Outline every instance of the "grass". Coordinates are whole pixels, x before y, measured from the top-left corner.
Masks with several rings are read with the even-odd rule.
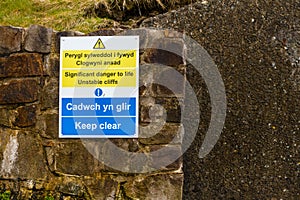
[[[0,25],[8,25],[26,27],[30,26],[32,24],[37,24],[52,28],[58,31],[67,30],[75,30],[85,32],[89,32],[97,29],[100,24],[106,23],[109,19],[100,18],[94,15],[85,16],[86,9],[90,9],[103,0],[0,0]]]
[[[174,9],[176,6],[191,3],[193,0],[182,0],[184,1],[176,0],[0,0],[0,25],[8,25],[24,27],[28,27],[32,24],[37,24],[52,28],[58,31],[69,30],[80,31],[86,33],[97,30],[101,27],[111,26],[114,20],[108,19],[112,13],[118,16],[122,12],[126,14],[136,12],[137,9],[140,15],[148,12],[160,10],[165,12],[170,9]]]

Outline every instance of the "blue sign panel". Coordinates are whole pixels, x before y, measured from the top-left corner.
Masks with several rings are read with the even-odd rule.
[[[100,136],[108,136],[112,135],[119,136],[132,136],[132,134],[135,130],[136,118],[134,117],[104,117],[106,118],[100,117],[62,117],[62,123],[66,125],[62,127],[62,131],[64,135],[93,136],[97,135]]]
[[[62,107],[61,105],[62,112],[62,116],[136,116],[136,98],[62,98]]]
[[[62,124],[65,125],[61,127],[61,132],[66,136],[75,136],[73,135],[82,136],[109,136],[111,135],[128,137],[135,133],[136,123],[136,98],[62,98],[61,106],[62,120]]]

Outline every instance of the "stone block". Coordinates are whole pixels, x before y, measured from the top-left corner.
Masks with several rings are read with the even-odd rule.
[[[156,123],[166,121],[166,108],[161,104],[156,104],[156,102],[154,98],[150,97],[146,97],[144,98],[140,98],[140,121],[148,123],[153,122],[151,123],[155,122]]]
[[[116,180],[113,179],[109,176],[100,176],[102,177],[92,178],[85,178],[83,181],[88,188],[92,199],[97,199],[114,200],[116,196],[119,184]]]
[[[147,47],[148,43],[147,45],[148,41],[150,43],[152,42],[148,40],[151,39],[150,35],[151,31],[144,29],[140,28],[138,29],[128,29],[123,31],[117,34],[120,35],[138,35],[139,37],[139,44],[140,50],[139,48],[140,53],[143,53],[145,49],[143,48]],[[157,33],[155,36],[157,37]]]
[[[23,29],[9,26],[0,26],[0,54],[8,54],[20,51],[21,49],[22,37]]]
[[[146,62],[149,63],[158,63],[163,65],[172,66],[177,66],[181,64],[184,64],[184,44],[182,41],[168,38],[164,38],[156,41],[149,49],[145,50],[145,51],[141,59]]]
[[[176,171],[181,171],[182,164],[183,162],[181,157],[183,153],[180,145],[168,145],[164,146],[160,145],[152,145],[151,147],[150,145],[150,150],[152,153],[152,157],[151,157],[155,162],[149,163],[149,167],[153,169],[157,169],[161,171],[169,170]]]
[[[112,138],[108,140],[111,142],[119,148],[125,150],[125,151],[134,152],[138,151],[139,147],[137,139],[117,138]]]
[[[32,25],[26,30],[25,35],[25,42],[24,46],[25,50],[31,52],[46,53],[50,53],[51,49],[52,39],[53,30],[48,28],[37,25]]]
[[[163,98],[159,97],[155,98],[149,97],[143,97],[141,98],[140,99],[140,121],[143,122],[149,123],[150,122],[163,122],[161,121],[180,123],[181,121],[181,112],[183,104],[183,100],[182,99],[178,99],[174,97],[168,98]]]
[[[168,97],[172,97],[176,96],[179,97],[183,97],[185,93],[186,73],[186,65],[181,65],[174,67],[163,66],[159,64],[147,63],[141,63],[140,66],[140,73],[139,86],[140,84],[139,92],[140,96],[147,96]]]
[[[170,122],[179,123],[181,122],[181,112],[183,109],[183,99],[173,97],[171,98],[157,98],[155,99],[155,103],[163,106],[166,110],[166,122]]]
[[[167,123],[163,124],[157,123],[152,123],[145,126],[141,125],[139,131],[139,137],[138,141],[143,144],[148,145],[169,144],[181,144],[183,135],[183,129],[182,125],[175,123]]]
[[[40,139],[31,132],[23,132],[19,134],[18,135],[19,146],[18,155],[18,176],[19,178],[30,179],[44,179],[48,174],[46,163],[45,163],[43,147]]]
[[[120,143],[123,140],[115,139],[111,139],[101,143],[102,150],[99,154],[98,157],[103,163],[104,161],[104,168],[103,172],[118,174],[123,173],[119,171],[121,170],[128,171],[130,165],[128,157],[130,153],[129,151],[132,150],[136,150],[139,148],[137,147],[134,149],[130,149],[130,140],[123,139],[125,145]],[[95,150],[100,149],[98,146]],[[131,140],[131,142],[135,142],[133,141]]]
[[[37,81],[33,80],[25,79],[21,80],[13,80],[4,84],[0,85],[0,92],[1,90],[0,97],[0,104],[6,104],[21,103],[32,102],[37,100],[38,94],[38,89],[39,89]]]
[[[4,107],[5,108],[0,108],[0,125],[6,126],[7,127],[11,127],[15,117],[15,112],[12,110],[8,109]]]
[[[121,35],[123,30],[119,28],[117,29],[102,29],[86,34],[89,36],[112,36],[120,33],[121,33]]]
[[[7,176],[9,176],[14,168],[17,157],[17,153],[18,143],[14,142],[16,141],[18,131],[9,129],[7,128],[2,128],[1,126],[0,131],[0,165],[1,163],[0,170],[0,177]]]
[[[126,181],[122,186],[124,196],[129,199],[138,199],[151,200],[155,199],[166,200],[172,199],[173,200],[181,200],[182,198],[183,175],[184,174],[157,174],[150,176],[137,176],[131,179]]]
[[[153,79],[155,68],[152,64],[144,63],[139,65],[139,95],[142,96],[151,96],[152,92],[152,84],[154,80]]]
[[[155,96],[166,97],[178,96],[182,97],[184,96],[185,88],[186,77],[185,76],[186,70],[184,65],[179,65],[178,67],[174,68],[169,67],[167,68],[162,68],[160,71],[160,68],[155,68],[157,69],[154,75],[154,81],[153,88],[152,90]]]
[[[5,129],[1,128],[0,131],[1,145],[0,151],[1,167],[0,171],[1,177],[11,178],[28,179],[43,179],[47,176],[47,172],[46,167],[44,160],[44,154],[41,142],[38,137],[31,133],[17,130]]]
[[[57,77],[58,79],[59,75],[59,70],[60,64],[59,55],[51,54],[44,57],[45,62],[44,71],[45,75],[51,76],[53,77]]]
[[[58,118],[58,114],[54,113],[55,114],[46,114],[45,117],[45,123],[46,125],[45,130],[45,134],[50,137],[53,138],[58,138],[58,128],[59,130],[58,123],[59,123]]]
[[[42,57],[40,54],[32,53],[16,53],[18,54],[14,54],[10,55],[7,59],[0,59],[0,77],[19,77],[34,76],[38,76],[43,75],[43,62]]]
[[[48,161],[54,158],[53,166],[49,166],[57,173],[67,174],[74,175],[92,175],[95,173],[100,172],[101,169],[103,169],[103,165],[90,154],[80,141],[78,142],[61,142],[53,146],[51,151],[52,153],[48,153],[47,156]]]
[[[58,138],[59,122],[58,111],[56,110],[49,110],[45,112],[43,112],[43,114],[37,116],[37,121],[35,129],[38,131],[41,136],[41,137],[49,139],[56,139]]]
[[[85,187],[83,185],[72,181],[58,185],[57,190],[62,193],[69,196],[84,197],[85,192],[86,194]]]
[[[101,146],[103,150],[98,155],[99,160],[103,161],[105,166],[102,172],[112,174],[119,174],[130,171],[130,173],[136,173],[156,171],[158,170],[163,171],[177,171],[181,170],[182,162],[180,158],[182,153],[180,144],[178,145],[147,145],[137,142],[138,148],[134,149],[134,151],[129,150],[125,151],[118,145],[114,146],[115,142],[113,144],[108,146],[108,143]]]
[[[16,116],[14,121],[13,124],[20,127],[26,127],[34,125],[36,122],[36,112],[37,106],[35,105],[31,105],[27,106],[22,106],[17,108],[16,111]]]
[[[50,78],[52,79],[47,79],[45,80],[45,84],[41,92],[41,109],[53,108],[58,107],[59,102],[58,97],[59,96],[58,87],[59,84],[57,79],[55,78]]]

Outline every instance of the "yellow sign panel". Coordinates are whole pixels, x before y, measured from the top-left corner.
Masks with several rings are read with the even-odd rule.
[[[120,68],[124,67],[129,68],[136,67],[137,63],[136,62],[136,50],[69,50],[63,51],[62,60],[62,64],[63,68],[106,68],[104,69],[111,68]]]
[[[119,70],[63,70],[62,73],[62,87],[117,87],[115,86],[124,87],[136,87],[136,71],[135,69],[129,70],[123,70],[117,69]]]

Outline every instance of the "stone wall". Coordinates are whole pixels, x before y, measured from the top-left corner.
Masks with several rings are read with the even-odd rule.
[[[0,27],[0,162],[0,197],[8,193],[13,199],[174,199],[181,199],[183,176],[181,169],[183,163],[184,176],[183,199],[298,199],[300,195],[299,186],[299,174],[300,92],[299,41],[300,25],[299,0],[267,1],[230,0],[228,1],[201,1],[172,12],[144,20],[141,26],[179,30],[190,36],[206,49],[216,64],[222,76],[226,88],[227,104],[226,122],[220,139],[209,155],[201,159],[197,156],[210,122],[211,112],[210,97],[203,79],[193,67],[180,59],[164,52],[147,50],[141,52],[141,81],[143,85],[140,89],[140,117],[141,125],[147,125],[152,119],[149,113],[160,115],[160,111],[155,110],[155,104],[163,104],[167,111],[167,123],[157,136],[146,139],[128,140],[120,139],[112,140],[115,144],[129,152],[148,152],[166,146],[182,127],[179,121],[181,100],[164,88],[149,83],[157,77],[163,78],[180,88],[185,79],[178,81],[158,73],[149,65],[153,62],[170,65],[182,73],[191,84],[199,99],[201,120],[196,138],[191,146],[181,159],[157,172],[145,174],[132,174],[122,173],[105,166],[87,152],[80,140],[58,139],[58,80],[59,72],[58,37],[63,36],[82,35],[75,32],[56,32],[50,29],[34,26],[27,28]],[[120,31],[111,30],[92,33],[89,35],[113,35]],[[177,143],[172,146],[175,152],[181,152]],[[174,38],[167,34],[170,42],[174,43]],[[153,131],[145,129],[146,133],[151,135]],[[161,157],[162,163],[169,157]],[[176,38],[176,45],[182,43]],[[157,40],[163,46],[169,45]]]
[[[183,182],[182,163],[181,159],[156,172],[142,174],[123,173],[106,166],[91,155],[83,145],[81,139],[58,139],[58,103],[59,51],[59,37],[64,36],[84,35],[77,32],[57,32],[48,28],[35,25],[26,28],[0,26],[0,144],[0,196],[8,195],[12,199],[132,199],[181,199]],[[149,68],[150,64],[170,55],[165,55],[161,52],[146,50],[141,52],[140,62],[144,64],[141,70],[141,80],[144,86],[140,88],[140,125],[146,127],[152,120],[148,113],[157,102],[163,105],[167,112],[167,120],[161,131],[156,136],[140,139],[116,139],[110,140],[120,148],[130,152],[150,152],[166,146],[170,147],[172,151],[181,154],[180,145],[182,129],[180,122],[180,100],[175,99],[175,94],[158,86],[146,84],[161,75]],[[164,64],[177,68],[185,76],[185,68],[182,56],[174,59],[164,61]],[[164,45],[171,45],[175,43],[183,50],[183,45],[177,37],[165,35],[170,39],[166,42],[160,41]],[[109,30],[92,33],[89,35],[113,35],[121,31]],[[184,88],[185,77],[175,83],[180,88]],[[173,145],[167,145],[175,137],[179,134],[178,143]],[[151,129],[144,129],[144,135],[153,134]],[[184,97],[184,90],[180,89],[178,94]],[[154,111],[154,115],[159,118],[160,112]],[[160,160],[167,159],[167,155]],[[113,152],[107,152],[114,156]]]

